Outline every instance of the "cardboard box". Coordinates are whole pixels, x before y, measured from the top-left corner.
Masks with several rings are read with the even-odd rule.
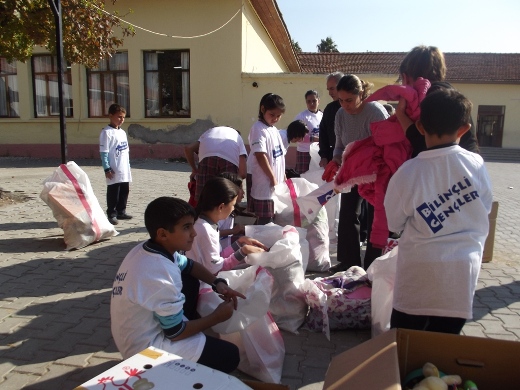
[[[486,263],[491,261],[493,257],[493,253],[495,237],[496,223],[498,211],[498,205],[499,205],[498,201],[493,201],[491,211],[489,215],[489,233],[484,246],[483,257],[482,262]]]
[[[289,390],[288,386],[251,381],[241,381],[235,377],[182,358],[154,347],[150,347],[122,362],[81,385],[73,390],[103,390],[128,388],[136,389],[172,389],[243,390],[247,389],[262,390]]]
[[[475,382],[480,390],[491,390],[520,388],[520,365],[518,361],[520,354],[520,342],[510,341],[401,329],[392,329],[333,358],[329,366],[324,383],[324,389],[376,389],[401,390],[401,380],[410,372],[423,366],[427,361],[435,364],[439,370],[447,374],[460,375],[463,381],[469,379]]]

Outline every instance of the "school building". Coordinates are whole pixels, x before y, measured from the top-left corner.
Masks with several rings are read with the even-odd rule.
[[[330,100],[325,87],[326,75],[334,71],[352,73],[375,84],[375,89],[396,81],[400,62],[406,53],[295,53],[292,48],[290,35],[275,0],[166,1],[162,0],[140,1],[128,0],[114,5],[107,1],[107,10],[131,8],[134,12],[123,17],[125,21],[136,26],[136,36],[127,39],[116,55],[100,62],[97,68],[89,69],[75,63],[67,67],[64,97],[65,107],[68,158],[98,158],[98,138],[100,130],[107,124],[107,108],[115,102],[127,107],[127,118],[123,127],[128,132],[132,158],[174,158],[183,156],[183,145],[197,139],[202,132],[215,125],[227,125],[240,130],[246,142],[250,127],[257,118],[260,98],[269,91],[284,97],[287,110],[277,127],[284,129],[305,106],[304,93],[311,88],[317,90],[321,95],[320,108],[324,108]],[[29,61],[9,63],[0,57],[0,156],[60,157],[60,132],[56,58],[38,46]],[[480,145],[520,150],[520,54],[474,53],[445,53],[448,70],[447,79],[474,103],[473,121],[476,125]]]

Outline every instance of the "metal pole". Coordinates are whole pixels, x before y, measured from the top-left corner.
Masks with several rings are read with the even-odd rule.
[[[54,16],[56,33],[56,44],[58,67],[58,87],[60,114],[60,128],[61,150],[61,156],[62,164],[67,164],[67,151],[66,128],[65,111],[63,95],[64,87],[64,65],[63,50],[62,27],[62,9],[60,0],[48,0]]]

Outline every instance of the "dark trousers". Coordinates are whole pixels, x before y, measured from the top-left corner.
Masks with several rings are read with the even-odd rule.
[[[363,199],[358,192],[357,186],[354,186],[349,193],[341,193],[338,232],[337,257],[338,262],[346,264],[348,267],[355,266],[362,266],[361,259],[360,236],[360,220],[361,206]],[[367,202],[366,214],[367,222],[367,245],[363,265],[365,271],[375,258],[379,257],[382,253],[382,249],[374,248],[370,242],[370,235],[374,212],[374,207]]]
[[[129,194],[129,182],[122,182],[120,183],[112,184],[107,186],[107,193],[106,197],[107,203],[107,215],[110,219],[110,217],[117,217],[117,215],[124,214],[126,213],[127,202]]]
[[[413,315],[407,314],[394,309],[393,308],[391,316],[391,328],[402,328],[435,332],[458,334],[460,333],[467,319],[462,318],[448,317],[435,316]]]
[[[226,373],[230,373],[236,369],[240,361],[239,349],[236,345],[230,342],[206,335],[206,342],[201,355],[197,363],[201,364],[206,366]]]

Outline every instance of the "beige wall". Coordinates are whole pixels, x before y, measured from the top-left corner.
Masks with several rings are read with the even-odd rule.
[[[287,71],[288,69],[280,54],[272,42],[271,38],[248,1],[244,1],[244,12],[242,16],[242,71],[252,73],[268,73],[266,72],[277,73]]]
[[[326,75],[286,73],[287,67],[247,0],[210,1],[188,0],[144,2],[140,0],[128,0],[115,3],[126,20],[146,29],[169,35],[161,36],[137,29],[136,37],[127,38],[121,50],[129,52],[129,63],[131,116],[124,125],[125,129],[138,129],[130,139],[134,152],[137,146],[150,150],[150,156],[160,157],[177,153],[169,149],[162,154],[153,154],[153,149],[191,142],[213,124],[233,126],[240,130],[246,140],[251,126],[257,117],[260,98],[267,92],[277,93],[284,98],[287,110],[278,125],[280,129],[286,128],[299,111],[305,110],[304,93],[310,89],[315,89],[321,94],[320,108],[324,109],[330,100],[325,87]],[[167,119],[145,118],[144,107],[143,62],[142,50],[159,50],[190,49],[191,118]],[[59,150],[60,132],[58,119],[34,119],[33,114],[33,102],[30,64],[17,63],[20,106],[20,118],[0,120],[0,155],[23,155],[20,146],[33,145],[31,154],[36,155],[49,147],[37,148],[39,144],[58,146],[45,151],[51,154]],[[84,66],[72,65],[74,117],[66,119],[68,145],[77,146],[76,151],[88,157],[97,156],[98,132],[108,123],[105,118],[88,119],[86,74]],[[461,84],[456,86],[472,100],[476,108],[473,117],[475,124],[478,105],[506,105],[503,147],[520,148],[520,86]],[[395,75],[358,75],[375,84],[375,89],[395,81]],[[174,38],[169,36],[193,36],[210,32],[225,24],[239,10],[238,15],[220,30],[207,36],[193,39]],[[135,12],[125,15],[123,9],[130,8]],[[45,52],[43,48],[36,48],[35,53]]]

